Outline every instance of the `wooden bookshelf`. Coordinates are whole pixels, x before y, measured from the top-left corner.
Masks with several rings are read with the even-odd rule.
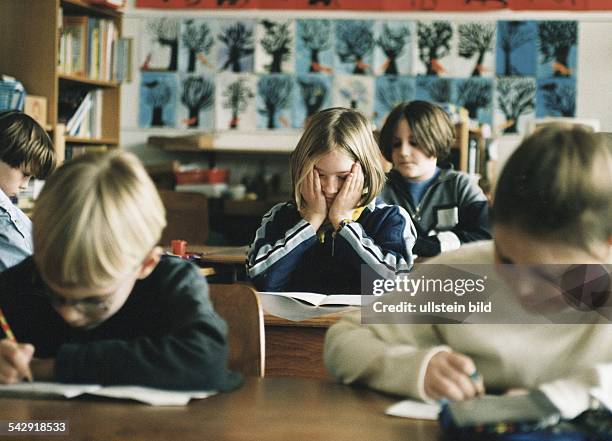
[[[121,35],[122,13],[115,10],[94,6],[83,0],[0,0],[0,73],[11,75],[23,83],[28,94],[43,96],[47,98],[47,122],[60,157],[64,156],[62,145],[74,143],[95,145],[104,144],[114,147],[119,146],[120,118],[120,84],[113,81],[105,81],[61,73],[58,69],[59,59],[59,43],[63,16],[78,15],[112,20]],[[63,88],[74,86],[92,87],[91,89],[102,89],[102,136],[98,138],[86,138],[66,136],[64,125],[58,123],[58,106],[60,94]]]

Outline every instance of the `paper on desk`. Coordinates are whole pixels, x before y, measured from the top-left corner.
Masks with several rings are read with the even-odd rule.
[[[192,399],[203,399],[218,393],[215,391],[172,391],[156,389],[138,386],[110,386],[98,390],[92,393],[94,395],[122,399],[131,399],[155,406],[177,406],[186,405]]]
[[[353,295],[327,296],[321,294],[309,293],[298,293],[284,292],[280,293],[264,292],[258,292],[259,297],[264,311],[272,315],[293,321],[300,321],[328,314],[343,312],[350,309],[354,309],[361,304],[361,295]],[[336,296],[338,299],[331,299]],[[327,302],[327,305],[320,302]]]
[[[436,404],[430,404],[412,400],[405,400],[394,404],[386,409],[385,413],[388,415],[407,418],[431,420],[437,420],[440,410],[440,406]]]
[[[39,382],[21,383],[9,385],[0,385],[0,395],[34,397],[42,397],[51,396],[67,398],[73,398],[85,394],[121,399],[130,399],[157,406],[172,406],[185,405],[192,399],[202,399],[217,393],[213,391],[173,391],[136,386],[111,386],[71,384]]]

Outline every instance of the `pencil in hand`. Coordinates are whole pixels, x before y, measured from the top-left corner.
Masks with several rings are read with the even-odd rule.
[[[6,338],[15,343],[17,343],[15,336],[11,329],[1,308],[0,309],[0,326],[6,337]],[[33,382],[32,374],[29,367],[28,367],[26,372],[24,376],[29,382]]]

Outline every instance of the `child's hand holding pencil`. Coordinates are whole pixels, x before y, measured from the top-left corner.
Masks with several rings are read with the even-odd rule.
[[[5,339],[0,340],[0,383],[7,384],[21,382],[24,378],[32,382],[32,375],[30,365],[34,351],[34,347],[29,344],[21,344],[17,342],[13,333],[9,326],[1,309],[0,310],[0,325],[6,337]]]

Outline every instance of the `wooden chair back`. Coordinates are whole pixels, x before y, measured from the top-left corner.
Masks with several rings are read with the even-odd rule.
[[[244,284],[209,284],[210,298],[217,313],[227,322],[228,328],[229,358],[229,368],[241,373],[246,376],[254,376],[263,377],[265,370],[265,340],[263,311],[258,296],[253,288]]]
[[[160,244],[165,246],[170,245],[171,241],[175,239],[185,240],[189,243],[194,244],[204,244],[208,238],[209,230],[208,201],[206,196],[202,194],[193,192],[180,192],[169,190],[159,190],[160,196],[166,210],[167,225],[163,232],[160,240]]]

